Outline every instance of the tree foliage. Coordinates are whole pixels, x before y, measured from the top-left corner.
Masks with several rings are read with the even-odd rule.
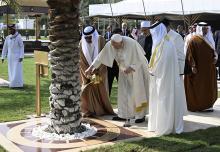
[[[21,8],[20,5],[17,0],[0,0],[0,4],[2,5],[6,4],[4,5],[7,5],[17,13],[19,14],[21,12]]]

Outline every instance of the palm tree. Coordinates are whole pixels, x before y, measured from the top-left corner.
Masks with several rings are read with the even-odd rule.
[[[80,0],[47,0],[49,7],[49,38],[51,42],[50,49],[51,76],[52,78],[50,88],[50,96],[49,100],[51,109],[50,112],[50,118],[51,122],[49,128],[48,126],[47,131],[54,132],[60,134],[64,134],[68,133],[72,134],[76,132],[82,132],[85,128],[81,126],[81,116],[79,103],[80,101],[80,91],[79,62],[79,52],[78,48],[79,40],[79,33],[78,29],[79,17],[79,6]]]
[[[80,101],[80,91],[79,68],[79,55],[78,51],[79,37],[78,25],[79,19],[79,6],[80,0],[48,0],[47,2],[50,8],[49,13],[50,21],[50,25],[49,36],[51,43],[50,47],[50,51],[51,75],[52,79],[50,87],[50,93],[51,95],[49,99],[51,108],[50,113],[51,122],[46,131],[54,132],[60,134],[64,134],[68,133],[71,134],[77,132],[81,132],[86,129],[81,125],[81,116],[79,103]],[[20,12],[20,7],[16,0],[0,0],[0,3],[5,3],[16,12]]]

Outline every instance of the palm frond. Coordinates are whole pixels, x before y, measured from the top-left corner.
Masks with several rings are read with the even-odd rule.
[[[0,0],[0,4],[3,5],[8,5],[8,7],[9,7],[15,11],[15,13],[20,14],[21,12],[21,7],[19,3],[18,4],[17,0]]]

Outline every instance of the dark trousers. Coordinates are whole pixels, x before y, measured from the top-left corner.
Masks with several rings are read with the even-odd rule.
[[[219,81],[220,75],[220,55],[218,55],[218,60],[216,66],[217,67],[218,67],[216,74],[216,75]]]
[[[116,77],[116,78],[118,82],[119,68],[116,62],[117,61],[114,61],[113,66],[112,68],[108,67],[108,78],[109,92],[109,97],[111,95],[111,91],[113,82],[115,77]]]
[[[220,65],[217,65],[218,68],[216,68],[216,76],[219,81],[220,79]]]

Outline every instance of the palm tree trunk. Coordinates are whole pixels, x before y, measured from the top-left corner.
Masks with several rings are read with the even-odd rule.
[[[81,116],[79,103],[80,101],[80,92],[79,57],[79,52],[78,48],[79,40],[79,32],[78,28],[79,18],[79,6],[80,0],[47,0],[49,7],[49,17],[50,21],[49,38],[51,42],[50,49],[50,61],[51,65],[52,79],[50,87],[50,96],[49,100],[51,109],[50,114],[51,123],[49,127],[48,126],[48,131],[53,132],[60,134],[64,134],[68,133],[72,134],[76,132],[80,132],[85,129],[81,125]]]

